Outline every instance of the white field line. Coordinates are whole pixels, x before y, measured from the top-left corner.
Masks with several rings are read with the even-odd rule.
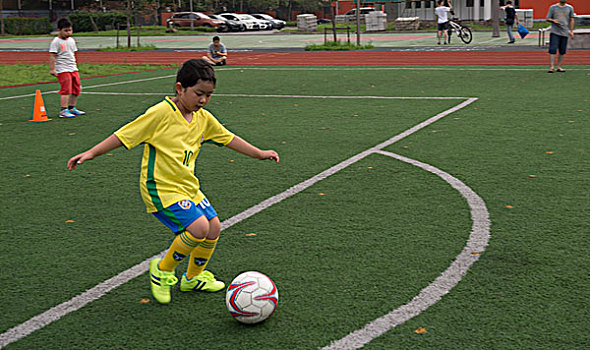
[[[308,95],[284,95],[262,94],[221,94],[214,93],[213,96],[224,97],[273,98],[298,98],[321,99],[374,99],[397,100],[457,100],[461,99],[468,100],[470,97],[442,96],[419,96],[415,97],[399,96],[356,96],[350,95],[352,96]],[[162,96],[169,95],[169,93],[163,92],[152,92],[146,93],[136,92],[138,93],[130,92],[86,92],[86,94],[99,95],[144,96],[142,95],[149,96],[153,95],[156,96]]]
[[[369,323],[361,329],[357,330],[321,349],[322,350],[341,350],[358,349],[388,331],[416,316],[437,302],[453,288],[462,278],[473,263],[477,261],[487,246],[490,236],[490,226],[489,215],[484,201],[470,188],[458,179],[443,171],[428,164],[385,151],[380,150],[375,152],[414,165],[439,176],[459,192],[466,200],[471,211],[472,223],[472,231],[464,248],[447,269],[408,303]]]
[[[417,66],[415,67],[369,67],[347,68],[332,68],[328,67],[324,68],[304,67],[242,67],[220,68],[215,70],[220,71],[249,70],[277,71],[356,71],[387,70],[423,70],[446,71],[455,71],[459,70],[464,71],[539,71],[539,68],[476,68],[454,67],[423,67]],[[120,82],[87,86],[83,86],[84,90],[98,87],[119,85],[122,84],[140,82],[158,79],[174,77],[176,75],[166,75],[166,76],[142,79]],[[5,100],[29,97],[36,95],[32,94],[18,95],[14,96],[0,97],[0,101]],[[570,71],[590,71],[590,68],[569,68]],[[56,93],[59,91],[57,90],[42,92],[42,95]]]
[[[124,81],[109,83],[100,84],[87,86],[85,85],[83,86],[84,94],[86,89],[98,88],[99,87],[113,86],[133,83],[142,82],[173,77],[177,75],[167,75],[165,76],[148,78]],[[0,100],[5,100],[21,98],[35,96],[35,92],[31,94],[19,95],[14,96],[0,97]],[[57,93],[60,90],[53,90],[51,91],[42,92],[42,95]]]
[[[148,271],[150,260],[161,255],[165,254],[165,250],[157,254],[105,281],[77,296],[46,311],[0,334],[0,347],[4,347],[38,330],[70,313],[103,296],[108,292],[139,276]],[[456,106],[444,111],[413,127],[399,134],[332,167],[311,178],[296,185],[279,194],[272,197],[222,222],[222,230],[230,227],[281,201],[302,191],[318,182],[373,153],[378,151],[456,111],[474,102],[478,98],[471,98]]]

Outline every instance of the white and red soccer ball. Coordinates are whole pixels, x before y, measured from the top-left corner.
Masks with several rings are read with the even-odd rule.
[[[226,304],[229,311],[234,318],[241,323],[252,324],[262,322],[272,315],[276,308],[278,303],[278,291],[275,285],[271,279],[262,273],[254,271],[249,271],[240,274],[233,280],[227,289],[226,296]]]

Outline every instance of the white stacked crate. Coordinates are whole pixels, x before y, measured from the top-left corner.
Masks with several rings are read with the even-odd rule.
[[[395,26],[396,30],[401,31],[407,30],[410,31],[415,31],[419,29],[420,23],[420,18],[418,17],[400,17],[395,20]]]
[[[531,29],[533,28],[533,9],[516,9],[516,13],[518,17],[519,23],[526,27],[526,28]]]
[[[366,31],[383,31],[387,29],[387,15],[383,12],[379,11],[375,11],[370,13],[365,16],[366,26]]]
[[[297,27],[299,31],[316,31],[317,29],[317,18],[315,15],[311,14],[302,14],[297,16]]]

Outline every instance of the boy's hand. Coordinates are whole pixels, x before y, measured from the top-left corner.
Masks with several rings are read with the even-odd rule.
[[[82,163],[87,160],[90,160],[94,158],[94,156],[90,151],[86,151],[73,157],[69,160],[67,164],[67,168],[71,171],[75,169],[76,169],[77,165]]]
[[[279,163],[279,156],[277,152],[273,150],[269,150],[265,151],[262,151],[261,154],[260,160],[267,160],[265,159],[273,160],[277,163]]]
[[[57,77],[57,74],[55,69],[51,69],[50,72],[50,74]]]

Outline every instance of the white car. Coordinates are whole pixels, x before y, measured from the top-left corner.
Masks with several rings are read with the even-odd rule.
[[[253,21],[257,23],[258,23],[258,29],[263,30],[269,30],[273,27],[271,22],[270,21],[258,19],[248,14],[238,14],[237,17],[244,21]]]
[[[252,16],[260,20],[264,20],[269,21],[274,29],[278,29],[279,30],[285,27],[286,26],[286,22],[282,20],[273,18],[273,17],[267,14],[253,14]]]
[[[244,24],[246,28],[246,30],[257,30],[261,29],[261,24],[258,20],[254,19],[250,19],[248,15],[237,14],[233,13],[223,13],[219,15],[229,20],[237,21],[238,22]]]

